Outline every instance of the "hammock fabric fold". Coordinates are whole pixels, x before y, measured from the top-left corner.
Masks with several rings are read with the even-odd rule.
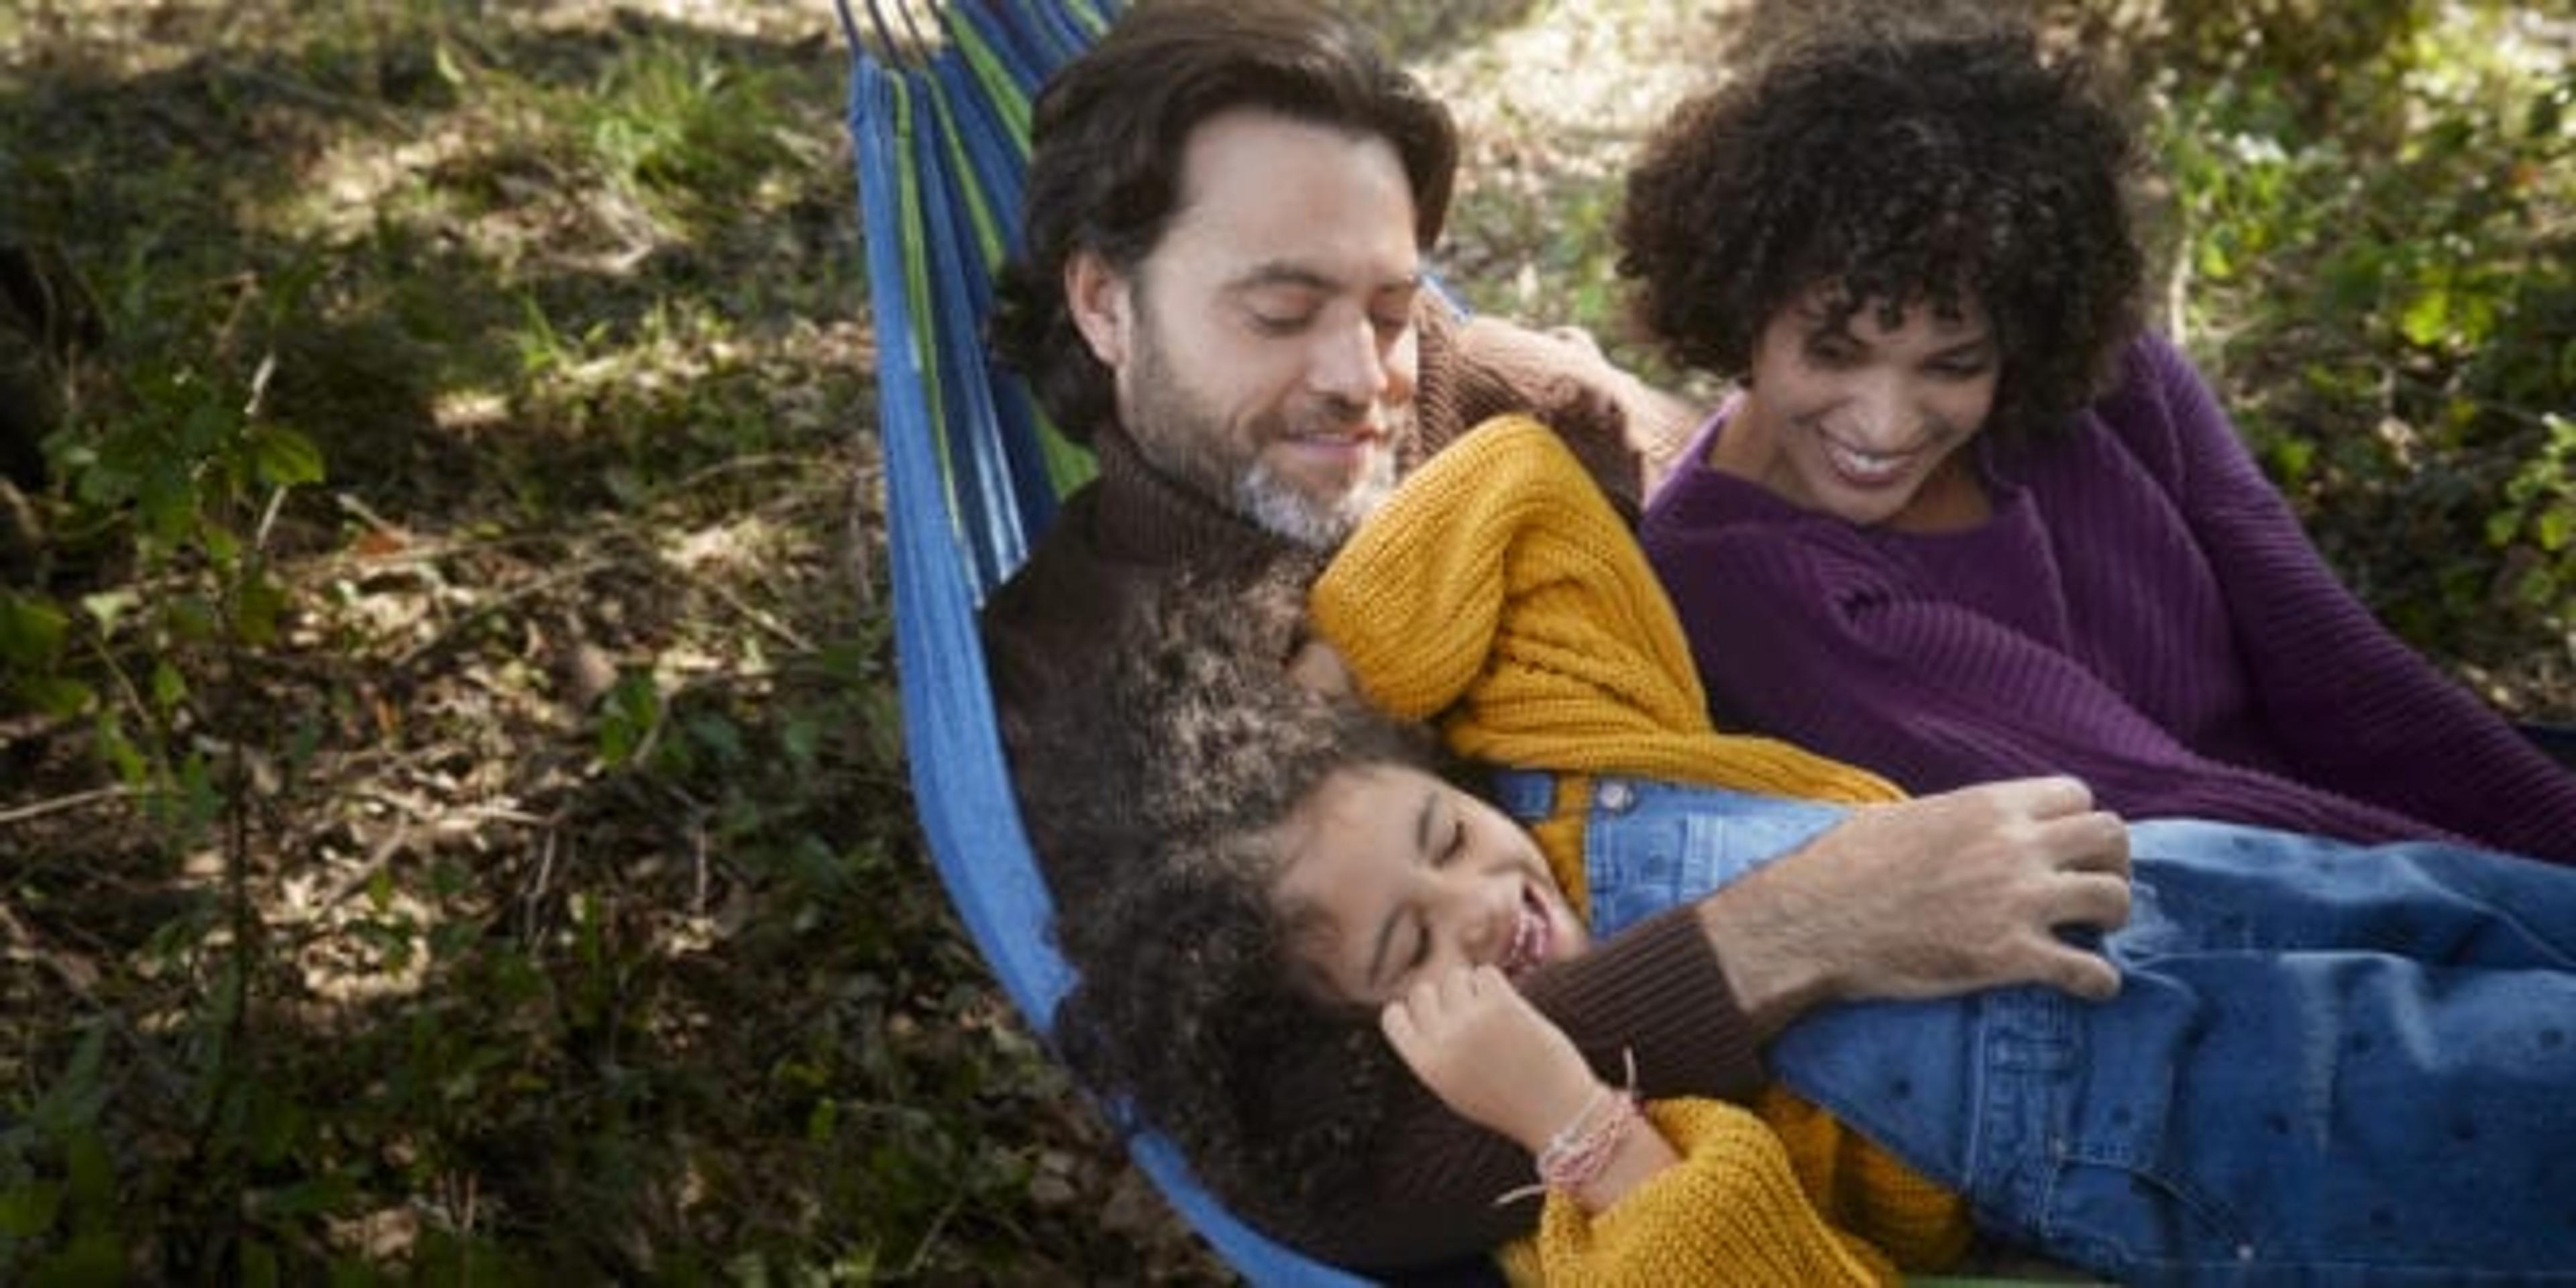
[[[1042,1034],[1071,979],[1047,936],[1052,907],[1018,817],[996,726],[975,617],[984,596],[1014,569],[1065,493],[1087,474],[1087,460],[1045,426],[1016,378],[990,365],[979,332],[1019,208],[1031,96],[1048,75],[1105,28],[1110,0],[952,0],[938,8],[939,40],[901,42],[872,2],[872,39],[843,4],[842,19],[855,54],[850,112],[873,319],[899,686],[914,804],[943,885],[975,945],[1021,1014]],[[1262,1285],[1357,1285],[1365,1282],[1288,1250],[1241,1223],[1195,1182],[1172,1144],[1152,1131],[1129,1130],[1130,1154],[1184,1218],[1241,1274]]]

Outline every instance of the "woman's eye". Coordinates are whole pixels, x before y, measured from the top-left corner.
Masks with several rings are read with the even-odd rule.
[[[1311,320],[1310,314],[1267,314],[1256,312],[1250,315],[1254,328],[1261,333],[1269,335],[1293,335],[1303,330]]]

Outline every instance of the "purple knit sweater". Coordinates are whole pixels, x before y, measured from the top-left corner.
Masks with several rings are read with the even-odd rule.
[[[2510,725],[2388,633],[2331,574],[2185,357],[2152,335],[2124,354],[2123,383],[2061,435],[2016,450],[1980,443],[1994,517],[1973,530],[1927,535],[1863,528],[1796,508],[1752,482],[1708,468],[1706,455],[1732,408],[1720,410],[1649,506],[1642,539],[1686,626],[1716,716],[1879,771],[1920,793],[2021,774],[2068,772],[2087,780],[2102,805],[2132,817],[2204,817],[2371,841],[2445,835],[2561,862],[2576,862],[2576,777],[2535,750]]]

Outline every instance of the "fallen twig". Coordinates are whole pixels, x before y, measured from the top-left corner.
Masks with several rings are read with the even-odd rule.
[[[131,798],[141,794],[137,789],[120,785],[82,792],[0,812],[0,825],[15,824],[108,801]]]
[[[389,835],[374,848],[365,861],[353,871],[344,875],[306,912],[304,920],[311,921],[330,911],[367,883],[403,849],[409,838],[412,821],[407,817],[398,817]]]

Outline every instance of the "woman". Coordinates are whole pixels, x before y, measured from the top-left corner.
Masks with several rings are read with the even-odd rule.
[[[1789,48],[1756,76],[1688,105],[1660,132],[1632,177],[1618,234],[1645,325],[1680,362],[1742,378],[1649,504],[1642,539],[1684,622],[1716,716],[1882,772],[1917,792],[2031,773],[2072,773],[2122,815],[2214,818],[2369,841],[2447,836],[2563,862],[2576,861],[2576,779],[2386,631],[2327,569],[2185,358],[2136,323],[2143,260],[2125,211],[2131,140],[2074,69],[2047,64],[2024,33],[1927,40],[1836,40]]]

